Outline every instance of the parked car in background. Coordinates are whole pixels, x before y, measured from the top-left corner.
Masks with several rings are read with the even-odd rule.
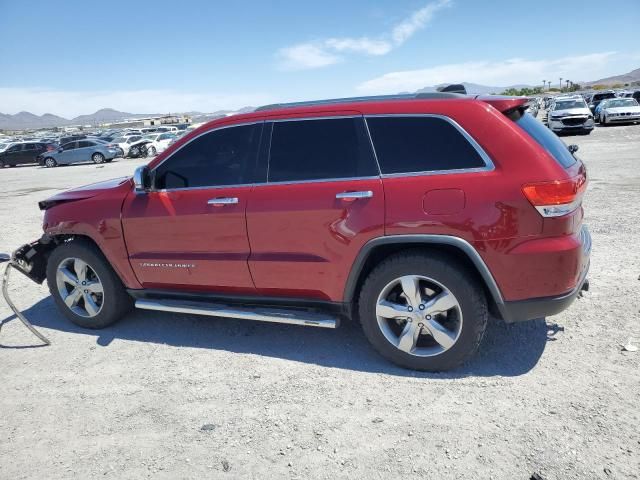
[[[60,137],[56,143],[60,145],[64,145],[65,144],[73,141],[87,138],[87,135],[83,134],[77,134],[79,135],[74,135],[64,136]]]
[[[138,135],[134,136],[124,137],[124,136],[115,138],[111,141],[115,144],[122,150],[122,156],[124,157],[128,156],[131,144],[132,144],[140,140],[142,137]]]
[[[151,140],[151,142],[148,146],[148,155],[154,156],[159,153],[163,152],[171,143],[177,137],[173,133],[158,133],[146,135],[142,138],[145,138]]]
[[[595,114],[595,110],[599,103],[605,99],[616,98],[615,92],[611,90],[603,92],[598,92],[591,95],[588,102],[588,106],[591,112]]]
[[[608,125],[614,123],[634,123],[640,121],[640,105],[634,98],[616,98],[602,101],[597,108],[599,112],[598,118],[601,125]]]
[[[98,164],[105,162],[111,162],[117,155],[117,146],[114,144],[108,144],[97,141],[84,139],[70,142],[63,145],[57,150],[43,153],[38,156],[38,163],[49,168],[61,165],[67,165],[75,163],[88,162],[92,162]]]
[[[7,166],[13,167],[22,164],[38,164],[37,156],[48,151],[55,151],[58,146],[54,144],[39,142],[20,142],[11,144],[5,150],[0,152],[0,168]]]
[[[142,157],[143,158],[148,156],[148,147],[153,142],[149,139],[143,137],[138,140],[130,144],[127,156],[133,158],[138,158]]]
[[[12,142],[0,142],[0,152],[1,152],[5,150],[11,145],[14,143]]]
[[[627,98],[634,98],[640,105],[640,90],[636,90],[632,91],[625,91],[622,96],[622,97]]]
[[[547,121],[549,129],[556,133],[578,133],[589,134],[593,129],[595,125],[593,115],[581,95],[573,95],[571,96],[563,96],[557,97],[552,104],[551,109],[548,113],[548,117]]]

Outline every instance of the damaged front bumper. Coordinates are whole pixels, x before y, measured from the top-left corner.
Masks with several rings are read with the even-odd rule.
[[[46,345],[50,345],[50,341],[36,329],[15,305],[9,296],[8,290],[8,286],[11,270],[14,269],[20,272],[38,284],[42,284],[46,276],[46,266],[49,251],[54,247],[53,239],[46,234],[37,241],[24,245],[18,249],[9,256],[0,255],[0,263],[8,261],[3,274],[2,283],[2,294],[7,304],[19,320],[36,336]],[[2,326],[0,323],[0,330]]]
[[[55,245],[53,238],[45,234],[38,240],[20,247],[11,254],[10,265],[38,284],[42,284],[46,277],[46,266],[49,253]]]

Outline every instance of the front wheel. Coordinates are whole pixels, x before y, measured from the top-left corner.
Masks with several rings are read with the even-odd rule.
[[[132,306],[133,302],[121,282],[100,251],[90,243],[78,239],[59,245],[50,255],[47,266],[47,282],[51,293],[58,307],[65,316],[78,326],[94,329],[106,327],[121,318]]]
[[[151,156],[155,156],[157,155],[157,151],[155,147],[153,145],[149,150],[149,155]]]
[[[427,371],[444,371],[457,367],[476,352],[486,328],[488,317],[487,303],[482,290],[470,272],[453,258],[424,253],[401,253],[388,258],[376,267],[368,276],[361,289],[358,304],[358,313],[365,335],[377,351],[386,358],[404,368]]]

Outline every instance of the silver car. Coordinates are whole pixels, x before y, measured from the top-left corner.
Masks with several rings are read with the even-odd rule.
[[[57,151],[47,152],[40,155],[38,159],[39,163],[49,168],[61,165],[65,165],[84,162],[92,162],[99,164],[106,162],[111,162],[117,155],[119,150],[117,145],[109,144],[94,140],[82,139],[69,142],[61,146]]]
[[[593,130],[595,125],[593,116],[582,96],[577,95],[575,96],[566,96],[556,97],[553,101],[548,114],[547,122],[550,129],[556,133],[564,132],[571,133],[579,133],[588,134]]]
[[[599,105],[599,116],[601,125],[608,125],[614,123],[623,123],[636,122],[640,121],[640,106],[634,98],[617,98],[605,100]]]

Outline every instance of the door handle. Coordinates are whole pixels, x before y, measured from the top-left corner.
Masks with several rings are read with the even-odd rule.
[[[219,206],[230,205],[239,203],[238,202],[238,198],[236,197],[217,197],[219,198],[214,198],[207,201],[208,205]]]
[[[336,199],[349,200],[353,200],[365,198],[369,198],[373,197],[373,191],[347,191],[340,193],[336,194]]]

